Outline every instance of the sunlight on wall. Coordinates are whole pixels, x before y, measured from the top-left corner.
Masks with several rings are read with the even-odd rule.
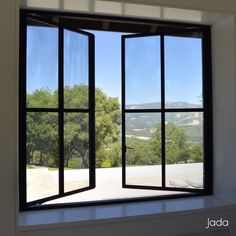
[[[122,16],[133,16],[142,17],[167,19],[184,20],[189,20],[199,22],[202,20],[200,11],[187,10],[171,8],[167,8],[155,6],[136,4],[113,2],[97,0],[21,0],[21,6],[28,8],[34,8],[51,9],[60,10],[79,11],[93,13],[113,14],[117,15],[118,14]]]
[[[184,21],[191,19],[191,21],[200,22],[202,21],[202,13],[200,11],[190,10],[181,9],[169,8],[163,8],[163,18],[165,19],[176,20],[186,20]]]
[[[134,16],[151,17],[157,18],[161,18],[161,8],[156,6],[143,5],[133,4],[124,4],[124,13],[125,15]]]
[[[26,0],[27,7],[38,8],[44,8],[55,9],[59,9],[59,0],[49,0],[51,1],[43,0]]]
[[[212,24],[218,21],[228,17],[228,14],[225,14],[217,12],[207,12],[195,10],[180,9],[176,8],[162,7],[149,5],[128,3],[124,3],[112,1],[100,0],[20,0],[20,6],[23,8],[34,9],[67,11],[72,12],[92,13],[103,14],[116,15],[126,17],[138,17],[155,19],[175,21]]]
[[[79,9],[81,11],[88,11],[86,12],[90,11],[91,2],[92,3],[94,2],[90,0],[65,0],[67,1],[62,1],[64,2],[63,5],[63,9],[66,10],[75,10]]]
[[[95,5],[95,12],[101,13],[118,14],[122,14],[122,11],[123,3],[114,2],[100,1],[94,1]]]

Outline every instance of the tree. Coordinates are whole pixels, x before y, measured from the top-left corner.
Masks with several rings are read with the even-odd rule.
[[[108,97],[101,89],[96,88],[95,92],[96,102],[96,167],[114,167],[121,166],[120,122],[120,106],[117,98]],[[58,167],[58,142],[58,112],[29,112],[27,115],[27,165],[37,165],[51,167]],[[89,114],[86,112],[64,112],[64,165],[68,168],[89,168]],[[173,123],[167,123],[165,127],[165,133],[166,143],[165,147],[167,164],[197,162],[201,162],[203,158],[202,144],[187,141],[187,135],[183,129],[179,128]],[[136,138],[126,138],[126,145],[133,149],[127,149],[126,156],[126,163],[128,166],[143,165],[156,165],[161,164],[162,150],[161,125],[157,124],[151,136],[150,140],[143,140]],[[65,87],[64,92],[64,100],[65,108],[77,108],[88,109],[88,87],[85,85],[76,85],[73,87]],[[58,107],[58,91],[51,92],[47,89],[41,89],[27,95],[27,101],[28,107],[45,107],[49,108],[54,107]]]
[[[37,165],[54,167],[58,166],[58,146],[57,139],[58,135],[57,128],[57,115],[53,113],[49,113],[43,112],[45,113],[28,113],[27,116],[27,163]]]
[[[97,163],[96,163],[98,167],[102,167],[104,162],[107,161],[113,143],[117,143],[119,141],[120,133],[120,107],[119,103],[118,98],[112,98],[107,96],[101,89],[97,88],[95,92],[96,102],[96,159]]]
[[[58,116],[57,112],[53,112],[49,113],[45,112],[37,113],[30,112],[27,116],[27,164],[54,167],[58,167]],[[100,89],[96,89],[96,144],[97,166],[101,167],[107,157],[114,142],[119,141],[120,109],[118,99],[109,97]],[[64,113],[64,153],[65,167],[78,168],[89,168],[89,117],[88,113],[68,113]],[[88,87],[85,85],[76,85],[73,87],[65,87],[64,92],[64,108],[88,108]],[[58,107],[58,91],[51,92],[49,89],[41,89],[27,95],[27,103],[28,107],[41,108],[47,108]]]
[[[126,142],[127,147],[129,147],[126,151],[126,165],[129,166],[149,165],[157,165],[161,163],[161,155],[154,152],[154,151],[149,140],[143,140],[136,138],[128,138],[127,137]]]
[[[119,142],[115,142],[117,143],[112,144],[111,149],[110,147],[108,159],[110,160],[110,166],[113,167],[120,167],[122,164],[121,148],[121,144]]]
[[[190,154],[190,161],[195,163],[199,162],[203,162],[203,146],[201,144],[195,143],[193,144],[189,144],[188,146],[188,150]]]
[[[187,150],[187,136],[185,132],[181,129],[177,127],[174,123],[167,123],[165,127],[165,137],[166,143],[165,147],[166,155],[166,162],[167,164],[171,164],[183,162],[187,163],[187,162],[189,158],[189,153]],[[158,124],[151,138],[151,144],[152,148],[155,153],[155,154],[160,156],[162,151],[161,146],[161,126],[162,125]]]
[[[74,160],[73,168],[88,168],[89,166],[89,128],[88,114],[84,113],[69,113],[64,115],[64,122],[64,154],[65,166],[69,168],[70,160]]]
[[[57,92],[52,93],[48,88],[40,88],[42,89],[35,90],[32,94],[28,93],[27,96],[27,107],[40,108],[53,108],[57,107]]]
[[[88,90],[88,86],[86,85],[73,85],[75,86],[71,87],[66,86],[64,89],[64,107],[67,108],[88,108],[89,98]]]
[[[27,164],[38,165],[43,166],[58,167],[58,143],[57,139],[58,135],[57,128],[57,114],[44,112],[39,113],[33,112],[27,113]],[[41,88],[43,89],[36,90],[31,94],[27,93],[27,106],[37,108],[52,108],[57,107],[57,97],[56,93],[52,93],[49,89],[45,88]]]

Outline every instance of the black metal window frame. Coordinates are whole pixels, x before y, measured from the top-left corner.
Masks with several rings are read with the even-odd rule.
[[[206,25],[162,21],[133,18],[71,13],[28,10],[21,10],[20,21],[20,60],[19,73],[20,77],[19,90],[19,193],[20,211],[44,209],[111,204],[162,199],[189,197],[207,195],[213,194],[213,137],[212,114],[212,89],[211,54],[211,27]],[[94,38],[91,37],[90,45],[92,49],[89,55],[90,60],[89,101],[89,109],[65,109],[63,105],[63,90],[64,86],[63,81],[63,29],[67,28],[82,33],[77,29],[75,21],[81,20],[81,29],[91,29],[98,30],[113,31],[135,33],[135,35],[130,35],[122,36],[121,48],[122,52],[122,65],[125,60],[124,56],[125,48],[125,38],[130,37],[160,35],[161,41],[161,109],[142,109],[130,110],[125,108],[125,70],[122,66],[122,181],[123,187],[132,188],[154,189],[167,190],[167,195],[151,197],[139,197],[135,198],[98,201],[42,205],[44,202],[88,190],[95,187],[95,98],[94,94],[95,90],[94,69]],[[202,112],[204,116],[203,132],[204,166],[204,185],[203,189],[189,189],[166,187],[165,182],[166,177],[165,168],[165,112]],[[57,112],[59,125],[59,148],[60,152],[59,171],[59,194],[57,195],[28,203],[26,199],[26,116],[27,112]],[[165,93],[164,36],[180,34],[182,36],[191,32],[197,32],[202,34],[202,56],[203,86],[203,108],[177,108],[175,109],[165,108]],[[27,18],[31,18],[35,20],[43,21],[58,27],[59,37],[58,45],[59,61],[59,85],[58,108],[26,108],[26,46]],[[131,186],[126,184],[125,177],[125,154],[126,150],[125,137],[125,114],[133,112],[152,112],[161,114],[162,150],[162,186],[153,188],[142,186]],[[64,172],[63,149],[64,145],[63,128],[64,124],[63,117],[65,112],[84,112],[89,113],[90,152],[93,153],[90,159],[90,187],[65,193],[64,190]],[[112,22],[110,28],[103,28],[103,22]],[[168,191],[176,191],[187,192],[173,195],[168,194]],[[153,33],[153,24],[155,30]]]
[[[210,57],[211,53],[210,48],[210,33],[208,30],[198,29],[187,29],[183,30],[180,30],[168,32],[160,31],[160,33],[150,34],[139,34],[123,35],[122,38],[122,184],[123,188],[142,189],[162,190],[169,191],[178,191],[205,194],[211,194],[213,190],[212,187],[213,180],[212,175],[212,135],[211,137],[212,131],[211,84],[211,66]],[[204,170],[203,189],[170,187],[166,186],[166,154],[165,150],[166,144],[165,128],[166,117],[165,119],[166,113],[176,113],[176,112],[180,113],[197,112],[203,113],[203,134]],[[202,40],[202,57],[203,79],[202,81],[203,85],[203,104],[202,108],[166,108],[165,103],[165,37],[171,36],[188,37],[193,34],[199,34]],[[162,181],[161,186],[131,185],[126,182],[126,153],[127,149],[126,140],[126,115],[131,113],[153,113],[161,115],[161,148],[162,152],[161,161],[161,177]],[[161,109],[126,109],[126,88],[125,53],[126,49],[125,46],[126,39],[136,38],[151,37],[154,36],[160,36],[160,56],[161,78]]]
[[[94,35],[89,33],[72,28],[64,27],[63,24],[53,22],[49,20],[43,20],[39,17],[35,16],[28,16],[24,12],[21,15],[21,43],[20,55],[23,55],[20,60],[20,105],[20,148],[20,190],[19,188],[20,196],[20,210],[24,210],[33,206],[39,206],[45,202],[67,196],[88,190],[95,188],[95,143],[95,98],[94,61]],[[59,167],[58,165],[59,175],[58,188],[59,190],[58,194],[33,201],[27,202],[27,189],[26,184],[27,180],[26,171],[27,160],[26,153],[26,136],[27,124],[26,119],[27,113],[32,113],[30,112],[37,113],[49,112],[58,114],[58,125]],[[46,25],[50,27],[57,27],[58,31],[58,108],[43,108],[27,107],[26,98],[26,55],[27,21],[29,20],[34,21],[41,25]],[[75,190],[66,192],[64,188],[64,114],[68,113],[88,114],[89,120],[89,172],[89,186]],[[64,105],[64,30],[69,30],[84,35],[88,36],[88,73],[89,77],[88,86],[88,108],[65,108]]]

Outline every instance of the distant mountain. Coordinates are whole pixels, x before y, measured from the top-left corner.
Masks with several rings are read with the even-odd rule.
[[[203,120],[202,113],[198,112],[173,112],[171,113],[166,113],[165,122],[168,123],[174,123],[178,127],[182,129],[186,132],[189,141],[196,142],[202,142],[202,128]],[[126,135],[129,137],[135,136],[138,137],[151,137],[151,135],[157,125],[157,124],[161,122],[161,114],[155,113],[126,113]],[[184,102],[168,102],[165,107],[172,108],[198,108],[201,106],[197,104],[192,104]],[[126,106],[127,109],[152,109],[152,108],[156,109],[160,108],[160,103],[146,103],[144,104],[135,104]]]
[[[159,102],[154,102],[156,103],[152,103],[134,104],[126,105],[126,108],[129,109],[157,109],[161,108],[161,103]],[[200,104],[196,104],[184,102],[166,102],[166,108],[200,108],[201,106]]]

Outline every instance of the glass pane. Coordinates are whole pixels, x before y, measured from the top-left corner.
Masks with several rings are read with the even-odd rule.
[[[127,113],[126,116],[126,184],[134,185],[155,186],[161,186],[161,124],[160,126],[161,119],[161,115],[156,113]]]
[[[202,42],[201,38],[180,37],[170,36],[165,36],[165,82],[166,104],[166,108],[193,108],[202,107]]]
[[[64,166],[65,172],[64,170],[65,191],[70,191],[90,186],[89,185],[89,121],[88,114],[84,113],[65,113],[64,120]]]
[[[88,82],[89,78],[88,69],[89,57],[88,52],[89,54],[88,43],[88,36],[78,33],[66,30],[64,30],[64,90],[64,104],[65,108],[88,108]]]
[[[58,151],[58,113],[49,113],[45,112],[39,113],[31,112],[33,113],[27,113],[27,141],[26,145],[27,151],[27,202],[31,201],[36,200],[58,194],[58,164],[59,160]]]
[[[54,108],[58,106],[57,102],[58,94],[58,29],[53,27],[27,26],[27,66],[27,78],[26,82],[27,92],[27,107],[42,108]]]
[[[126,96],[126,108],[131,109],[160,108],[161,106],[160,101],[161,97],[160,86],[160,36],[150,36],[149,37],[127,38],[125,42],[126,42],[125,51],[125,76]]]
[[[166,185],[170,187],[198,188],[203,188],[203,163],[204,159],[203,148],[203,113],[199,112],[184,112],[182,113],[166,113],[166,174],[167,180]]]

